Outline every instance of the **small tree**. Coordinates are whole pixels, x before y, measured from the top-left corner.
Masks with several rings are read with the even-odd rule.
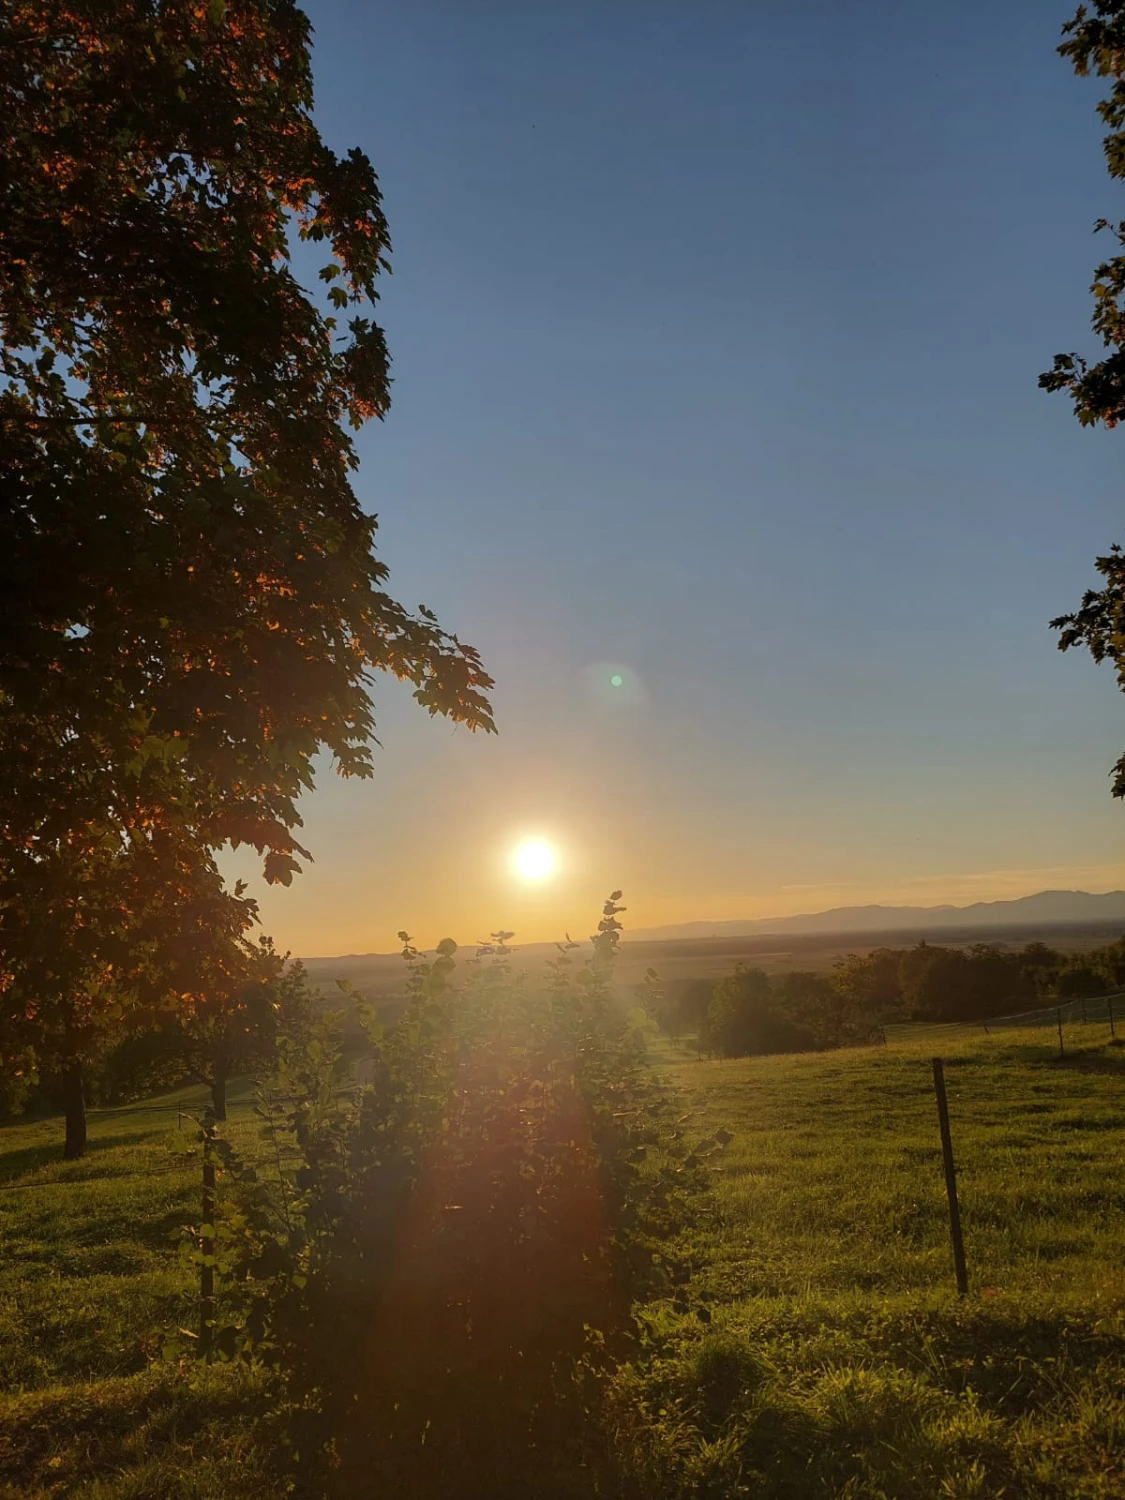
[[[833,988],[845,999],[850,1014],[858,1024],[874,1027],[899,1014],[902,1008],[901,951],[882,948],[865,955],[850,954],[835,965],[832,977]]]
[[[227,1118],[227,1084],[234,1078],[269,1069],[275,1062],[278,1036],[293,1036],[308,1019],[308,998],[302,966],[287,966],[285,957],[276,953],[271,939],[264,937],[256,945],[243,940],[233,961],[224,965],[221,972],[205,974],[197,989],[178,995],[165,1032],[169,1052],[181,1059],[189,1076],[210,1090],[212,1115],[220,1122]]]
[[[1097,951],[1097,959],[1100,969],[1104,976],[1108,989],[1116,989],[1125,986],[1125,937]]]
[[[869,1034],[875,1021],[871,1014],[864,1015],[853,994],[845,987],[838,986],[831,977],[815,972],[795,971],[784,976],[779,985],[778,1002],[792,1021],[812,1034],[820,1045],[836,1048]]]
[[[1059,975],[1058,986],[1058,995],[1063,998],[1072,999],[1094,998],[1104,993],[1106,989],[1105,976],[1087,959],[1076,959]]]
[[[1035,997],[1044,998],[1053,993],[1057,983],[1058,974],[1065,962],[1064,955],[1041,941],[1034,941],[1025,945],[1012,960]]]
[[[707,1015],[705,1042],[709,1048],[729,1057],[795,1051],[811,1050],[815,1044],[811,1034],[788,1017],[777,1007],[768,976],[761,969],[739,966],[734,974],[716,984]]]
[[[62,1105],[66,1119],[65,1154],[69,1159],[82,1155],[86,1146],[85,1106],[89,1075],[110,1046],[133,1027],[149,1024],[182,982],[186,964],[197,974],[201,941],[206,944],[208,968],[236,949],[256,916],[254,902],[225,888],[210,852],[179,839],[140,835],[124,843],[113,829],[86,830],[9,860],[0,877],[0,1031],[5,1043],[0,1065],[9,1076],[26,1067],[30,1055],[45,1091]]]
[[[698,1033],[701,1043],[704,1038],[706,1019],[716,982],[712,979],[701,978],[696,980],[682,981],[676,986],[677,995],[672,1025],[675,1035],[685,1031]]]

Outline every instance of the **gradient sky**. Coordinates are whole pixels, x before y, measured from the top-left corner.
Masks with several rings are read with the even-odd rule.
[[[1053,51],[1069,5],[1058,0],[823,0],[798,6],[661,0],[315,0],[317,120],[333,147],[363,146],[380,174],[396,253],[382,302],[396,380],[390,418],[361,437],[360,497],[381,519],[381,551],[403,602],[423,602],[482,652],[497,684],[498,739],[474,737],[418,713],[401,687],[382,684],[376,779],[344,783],[326,769],[304,812],[315,864],[289,888],[262,894],[265,929],[303,955],[390,949],[403,925],[428,945],[447,932],[466,942],[503,925],[527,941],[592,930],[600,895],[623,886],[632,925],[766,915],[878,900],[923,904],[1125,884],[1123,816],[1106,779],[1125,726],[1110,670],[1056,651],[1047,623],[1094,582],[1092,558],[1119,534],[1125,436],[1080,430],[1065,398],[1039,393],[1035,379],[1057,350],[1088,349],[1094,218],[1121,214],[1101,158],[1096,84],[1077,81]],[[564,860],[558,880],[532,891],[513,882],[504,855],[525,832],[556,838]]]

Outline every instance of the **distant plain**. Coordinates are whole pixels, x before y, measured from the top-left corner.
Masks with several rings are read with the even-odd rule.
[[[647,968],[654,968],[669,992],[699,979],[716,979],[731,973],[738,964],[759,967],[772,975],[803,971],[828,972],[850,953],[863,955],[882,947],[906,948],[921,941],[963,947],[978,943],[993,943],[1008,951],[1038,940],[1063,951],[1084,952],[1114,941],[1122,935],[1120,923],[1102,923],[1009,927],[876,932],[733,936],[645,941],[624,939],[616,971],[619,989],[642,982]],[[404,995],[405,964],[400,954],[363,954],[303,959],[312,988],[328,995],[336,992],[336,980],[342,980],[375,1004],[387,1004]],[[520,945],[514,940],[511,961],[514,968],[536,975],[559,953],[554,943]],[[458,965],[471,961],[477,949],[471,945],[459,949]],[[571,956],[580,958],[584,945]]]

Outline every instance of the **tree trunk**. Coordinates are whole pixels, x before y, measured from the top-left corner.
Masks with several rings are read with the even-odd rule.
[[[75,1063],[68,1072],[64,1083],[65,1119],[65,1134],[64,1157],[68,1160],[80,1159],[85,1153],[87,1142],[87,1128],[83,1073],[81,1063]]]
[[[210,1085],[212,1114],[216,1122],[223,1122],[227,1120],[226,1099],[227,1076],[225,1066],[220,1064],[216,1067],[213,1079]]]

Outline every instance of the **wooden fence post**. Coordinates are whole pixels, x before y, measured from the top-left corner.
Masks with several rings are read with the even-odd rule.
[[[1061,1007],[1058,1007],[1056,1013],[1058,1037],[1059,1049],[1060,1056],[1065,1056],[1061,1014]]]
[[[932,1060],[935,1096],[937,1103],[948,1205],[951,1241],[958,1294],[964,1296],[968,1290],[968,1280],[957,1193],[956,1178],[942,1060],[936,1057]]]
[[[199,1336],[200,1348],[205,1358],[209,1358],[212,1341],[215,1307],[214,1284],[214,1227],[216,1207],[215,1196],[215,1165],[211,1145],[214,1139],[214,1123],[207,1117],[203,1127],[202,1186],[202,1213],[200,1243],[202,1259],[200,1269],[200,1313]]]
[[[1108,1009],[1108,1015],[1112,1040],[1116,1040],[1115,1022],[1114,1018],[1113,1001],[1112,995],[1107,999]]]

